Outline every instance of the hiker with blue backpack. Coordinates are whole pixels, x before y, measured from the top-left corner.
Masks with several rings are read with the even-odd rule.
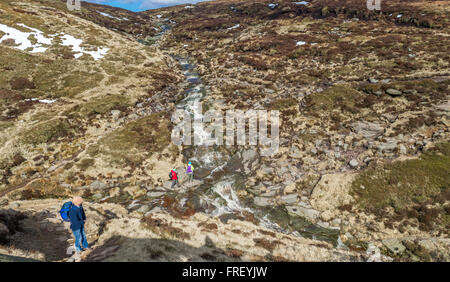
[[[63,206],[60,211],[61,216],[64,221],[70,221],[71,225],[70,226],[75,238],[75,248],[77,253],[79,253],[83,250],[90,249],[86,238],[86,234],[84,229],[84,225],[86,218],[84,210],[82,204],[83,200],[80,196],[75,196],[71,202],[66,202]]]

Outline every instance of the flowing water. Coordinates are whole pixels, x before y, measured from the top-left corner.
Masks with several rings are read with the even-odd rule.
[[[232,168],[238,165],[241,159],[233,157],[239,154],[236,148],[227,148],[215,146],[192,146],[183,146],[183,154],[186,161],[190,161],[194,164],[196,177],[200,179],[177,190],[173,190],[168,193],[178,212],[190,214],[197,212],[203,212],[218,217],[222,220],[237,218],[238,219],[249,218],[263,226],[287,234],[329,241],[336,245],[339,231],[325,228],[312,224],[300,216],[293,216],[287,213],[284,207],[262,208],[256,207],[252,201],[239,197],[238,192],[244,190],[246,177],[243,173]],[[184,91],[184,97],[175,107],[187,111],[190,115],[193,121],[200,121],[194,124],[193,133],[198,140],[205,140],[209,135],[202,124],[203,115],[198,106],[203,101],[207,94],[204,84],[196,71],[196,66],[190,59],[177,55],[171,55],[181,66],[187,86]],[[159,40],[171,27],[163,24],[161,33],[152,39]]]

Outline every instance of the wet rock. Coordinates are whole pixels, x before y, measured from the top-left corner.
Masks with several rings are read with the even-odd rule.
[[[391,89],[387,89],[386,92],[388,94],[392,96],[401,96],[402,94],[402,92],[398,90],[390,88]]]
[[[386,239],[382,241],[382,242],[385,247],[395,255],[397,255],[403,253],[406,249],[404,245],[402,244],[400,240],[396,239]]]
[[[286,206],[286,211],[287,209],[288,213],[297,215],[305,218],[309,220],[314,222],[319,218],[320,212],[311,208],[307,208],[300,206]]]
[[[196,168],[195,171],[194,176],[195,180],[196,178],[197,180],[202,179],[208,176],[211,172],[211,170],[204,168]]]

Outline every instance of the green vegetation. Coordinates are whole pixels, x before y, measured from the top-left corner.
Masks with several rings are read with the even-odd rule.
[[[61,137],[67,136],[72,131],[72,127],[67,120],[63,119],[55,119],[40,123],[28,130],[24,132],[21,139],[23,143],[36,145],[49,142]]]
[[[111,133],[100,140],[98,151],[94,148],[90,149],[90,154],[94,155],[100,152],[111,157],[111,161],[120,164],[127,163],[131,165],[135,165],[140,163],[144,159],[145,155],[151,155],[154,153],[161,152],[170,144],[171,136],[171,123],[169,118],[160,113],[156,113],[151,115],[129,123],[126,126]]]
[[[363,172],[356,178],[352,184],[352,189],[353,193],[357,198],[358,205],[365,210],[380,215],[386,216],[383,211],[388,207],[392,207],[398,216],[410,217],[416,217],[423,226],[421,227],[432,227],[434,222],[447,227],[450,225],[450,216],[448,212],[449,209],[444,207],[445,201],[450,201],[450,143],[446,142],[437,146],[433,152],[428,152],[418,159],[394,162],[371,168]],[[425,206],[431,204],[439,207],[431,209]]]
[[[125,110],[129,105],[130,107],[130,102],[128,98],[124,96],[118,95],[111,95],[109,96],[96,98],[89,102],[82,105],[79,111],[82,115],[86,115],[86,116],[98,114],[104,114],[113,110]]]
[[[275,110],[281,110],[289,108],[295,106],[295,108],[298,104],[297,100],[296,100],[293,98],[288,98],[284,99],[279,99],[272,101],[270,105],[270,109]]]
[[[306,97],[307,109],[312,112],[326,112],[338,109],[349,112],[357,112],[356,106],[356,102],[364,97],[364,94],[363,94],[349,86],[332,86],[324,91],[312,94]]]
[[[80,170],[84,170],[83,171],[92,166],[95,164],[95,159],[89,158],[88,158],[81,160],[78,164],[77,162],[77,166]]]

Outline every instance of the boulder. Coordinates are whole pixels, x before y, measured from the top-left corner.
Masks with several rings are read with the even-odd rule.
[[[404,245],[402,244],[400,240],[394,238],[392,239],[386,239],[382,241],[383,245],[388,249],[394,254],[397,255],[403,253],[406,249]]]
[[[387,89],[386,92],[388,94],[392,96],[401,96],[402,94],[402,92],[396,89],[395,89],[389,88],[391,89]]]
[[[104,189],[108,188],[108,185],[98,180],[95,180],[95,181],[91,183],[88,187],[92,189]]]
[[[288,195],[283,196],[279,199],[285,204],[292,204],[297,203],[298,199],[298,195],[296,194],[290,194]]]
[[[297,215],[305,218],[313,222],[314,222],[319,218],[320,212],[316,210],[311,208],[307,208],[300,206],[286,206],[286,211],[287,209],[288,213]]]
[[[272,200],[270,198],[264,197],[255,197],[254,199],[254,203],[255,205],[265,207],[263,206],[268,206],[272,205]]]
[[[384,133],[384,128],[382,124],[378,123],[363,121],[354,122],[351,126],[355,133],[360,134],[365,138],[369,140],[373,140],[377,137]]]
[[[350,167],[354,168],[358,167],[359,163],[356,159],[352,159],[349,163]]]
[[[351,173],[340,173],[338,174],[329,174],[323,175],[320,180],[314,188],[311,194],[310,201],[311,207],[321,212],[329,210],[332,211],[343,205],[350,204],[352,200],[349,192],[351,184],[354,178],[355,174]]]
[[[165,192],[157,191],[153,191],[155,192],[148,192],[147,195],[148,197],[153,198],[161,197],[161,196],[165,195]]]

